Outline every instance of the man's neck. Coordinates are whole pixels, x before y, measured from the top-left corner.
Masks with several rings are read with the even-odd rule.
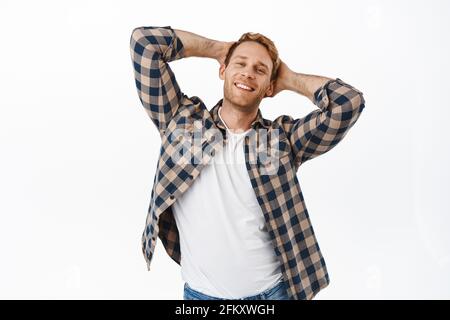
[[[258,111],[257,109],[250,111],[246,111],[240,110],[236,107],[231,104],[226,103],[226,100],[224,99],[222,104],[219,108],[219,114],[226,126],[231,132],[236,133],[241,133],[246,131],[250,129],[252,123],[255,119]]]

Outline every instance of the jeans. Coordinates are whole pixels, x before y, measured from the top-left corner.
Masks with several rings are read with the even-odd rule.
[[[226,299],[214,297],[207,295],[193,289],[185,282],[184,289],[184,297],[183,295],[184,300],[290,300],[287,293],[285,281],[282,281],[273,287],[259,294],[252,296],[245,297],[240,299]]]

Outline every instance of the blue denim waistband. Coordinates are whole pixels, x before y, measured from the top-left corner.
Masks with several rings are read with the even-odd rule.
[[[279,282],[274,286],[264,291],[259,294],[238,299],[236,300],[264,300],[268,298],[270,298],[271,295],[279,290],[287,288],[286,287],[284,281],[285,280],[282,280]],[[192,288],[186,283],[185,282],[184,288],[186,291],[200,299],[205,300],[235,300],[233,299],[228,299],[216,297],[211,296],[198,291]]]

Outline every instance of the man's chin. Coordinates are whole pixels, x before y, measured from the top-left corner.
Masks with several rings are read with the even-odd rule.
[[[238,97],[234,97],[234,98],[230,100],[232,104],[243,109],[252,109],[255,105],[259,105],[259,100],[257,99],[247,99]]]

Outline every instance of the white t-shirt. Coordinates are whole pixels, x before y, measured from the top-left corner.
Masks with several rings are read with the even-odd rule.
[[[227,126],[228,143],[204,168],[188,190],[174,203],[172,208],[180,236],[181,262],[181,277],[190,287],[207,295],[229,299],[237,299],[258,294],[276,285],[282,278],[279,261],[276,255],[265,225],[265,219],[257,200],[246,168],[243,142],[246,132],[236,134],[231,132]]]

